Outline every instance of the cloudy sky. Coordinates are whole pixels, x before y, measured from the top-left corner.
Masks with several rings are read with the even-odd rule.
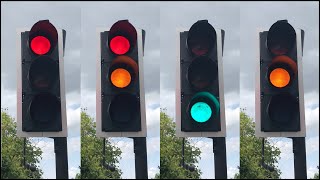
[[[239,109],[245,107],[249,116],[254,117],[254,74],[255,54],[257,50],[255,46],[257,28],[267,29],[276,21],[280,19],[288,19],[293,26],[305,30],[305,36],[303,64],[307,134],[306,140],[308,177],[313,175],[319,162],[319,82],[319,48],[318,44],[319,34],[319,4],[315,2],[295,2],[289,3],[267,2],[263,3],[211,2],[89,2],[1,2],[1,108],[8,107],[8,112],[11,116],[16,117],[16,28],[31,28],[33,24],[39,20],[48,19],[57,27],[65,29],[67,33],[65,57],[66,93],[69,135],[68,142],[69,164],[69,177],[74,177],[79,170],[80,160],[80,107],[87,108],[87,112],[90,116],[95,117],[95,101],[97,44],[98,40],[96,28],[109,28],[118,20],[127,19],[137,28],[143,28],[146,32],[144,68],[148,136],[147,140],[148,156],[148,169],[149,179],[157,173],[160,159],[159,119],[160,107],[167,108],[167,112],[171,117],[175,117],[175,73],[177,50],[177,28],[189,29],[197,20],[207,19],[216,28],[225,30],[225,38],[223,62],[226,109],[227,137],[227,155],[228,177],[233,177],[238,170],[239,162]],[[123,172],[122,178],[135,178],[134,157],[132,140],[127,138],[112,138],[113,143],[123,151],[120,167]],[[201,178],[214,178],[214,170],[212,147],[212,141],[206,138],[193,138],[192,142],[202,150],[201,159],[199,165],[203,173]],[[33,138],[33,143],[43,149],[44,155],[40,165],[44,172],[44,178],[55,178],[55,166],[53,146],[53,140],[48,138]],[[279,166],[282,172],[282,178],[293,178],[293,157],[291,140],[282,138],[272,138],[273,143],[281,148],[282,152]]]
[[[255,84],[255,68],[257,47],[255,46],[258,28],[267,30],[278,20],[287,19],[290,24],[296,28],[305,30],[304,49],[304,55],[302,60],[303,68],[303,75],[305,106],[305,116],[307,132],[306,142],[307,160],[307,167],[308,177],[312,177],[317,170],[316,168],[319,164],[319,80],[319,6],[319,2],[264,2],[262,3],[254,2],[241,3],[240,14],[240,54],[241,58],[240,69],[240,107],[248,109],[246,112],[252,117],[255,115],[254,110],[255,96],[254,92]],[[294,172],[292,146],[292,140],[287,138],[270,138],[274,144],[280,148],[281,152],[281,158],[279,162],[279,166],[282,172],[281,178],[294,178]]]

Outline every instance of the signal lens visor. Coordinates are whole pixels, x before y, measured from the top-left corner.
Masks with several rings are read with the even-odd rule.
[[[290,81],[290,76],[287,70],[286,70],[282,68],[277,68],[273,70],[272,71],[269,76],[270,80],[270,81],[275,87],[282,88],[288,85]]]
[[[42,36],[37,36],[31,40],[31,48],[33,52],[39,55],[41,55],[45,54],[50,50],[51,46],[50,42],[46,37]]]

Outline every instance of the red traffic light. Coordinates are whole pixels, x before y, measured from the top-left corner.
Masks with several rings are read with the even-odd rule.
[[[46,37],[42,36],[37,36],[31,40],[31,48],[33,52],[39,55],[41,55],[45,54],[49,51],[51,47],[51,43],[50,42]]]
[[[112,51],[113,52],[118,55],[122,55],[128,52],[130,48],[130,43],[128,39],[122,36],[115,36],[115,37],[111,39],[110,44],[110,48]]]
[[[58,33],[56,29],[49,21],[50,20],[41,20],[34,24],[31,29],[29,33],[29,47],[31,48],[32,52],[36,54],[37,55],[43,55],[48,53],[51,49],[55,47],[58,41]]]
[[[137,33],[135,27],[127,20],[120,20],[122,21],[118,21],[110,27],[108,42],[108,46],[113,53],[117,55],[123,55],[127,53],[136,43],[137,37]]]

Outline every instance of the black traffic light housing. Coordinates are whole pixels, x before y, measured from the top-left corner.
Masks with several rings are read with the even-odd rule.
[[[260,59],[260,77],[259,81],[260,91],[260,111],[255,114],[259,116],[257,120],[261,119],[261,132],[297,132],[301,131],[301,117],[300,115],[302,106],[300,102],[302,94],[299,91],[299,86],[303,86],[300,80],[302,75],[302,66],[299,66],[298,54],[300,50],[297,45],[297,38],[301,38],[301,57],[302,55],[302,48],[304,37],[304,31],[301,29],[301,37],[297,37],[296,30],[289,24],[287,20],[280,20],[273,24],[269,30],[267,31],[260,32],[259,37]]]
[[[190,27],[189,31],[183,31],[179,33],[179,53],[180,55],[178,61],[180,69],[178,73],[178,82],[180,86],[180,92],[176,93],[178,103],[180,104],[180,108],[177,108],[177,116],[180,116],[181,127],[181,131],[186,132],[217,132],[222,131],[221,126],[222,121],[220,111],[225,111],[220,109],[220,92],[219,88],[221,79],[219,79],[219,66],[219,62],[221,59],[218,54],[218,44],[223,46],[224,36],[224,31],[219,32],[222,42],[218,42],[217,33],[214,27],[206,20],[199,20]],[[199,110],[203,112],[197,113]]]
[[[101,113],[101,131],[106,132],[137,132],[142,131],[142,120],[144,115],[141,114],[141,96],[144,96],[141,90],[141,74],[143,77],[143,72],[140,67],[142,66],[142,58],[140,53],[144,49],[139,49],[138,38],[142,38],[142,42],[144,42],[145,34],[143,30],[142,37],[138,35],[136,28],[127,20],[121,20],[113,24],[109,31],[104,31],[100,32],[100,74],[98,74],[100,80],[101,90],[96,92],[101,94],[100,101],[98,97],[96,102],[101,101],[101,106],[96,107],[101,109],[97,113]]]
[[[62,57],[59,53],[59,37],[57,29],[47,20],[41,20],[33,25],[30,31],[21,31],[21,58],[18,57],[18,67],[19,65],[18,72],[18,90],[17,94],[18,100],[18,120],[21,124],[22,128],[18,130],[24,133],[23,137],[42,136],[46,136],[42,134],[32,134],[31,132],[43,133],[44,132],[56,132],[57,134],[51,134],[51,137],[60,136],[63,129],[63,124],[66,124],[66,120],[65,109],[65,100],[61,102],[61,99],[65,99],[64,89],[62,90],[61,85],[64,81],[63,73],[60,72]],[[63,42],[63,49],[64,51],[65,34],[66,34],[64,30],[62,30]],[[66,129],[62,134],[66,135]],[[21,84],[19,83],[21,79]]]

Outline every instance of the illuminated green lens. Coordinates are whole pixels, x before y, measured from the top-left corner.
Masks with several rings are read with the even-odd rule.
[[[191,109],[191,115],[194,120],[200,123],[202,123],[208,121],[212,114],[212,111],[209,105],[203,102],[198,102],[194,104]]]

